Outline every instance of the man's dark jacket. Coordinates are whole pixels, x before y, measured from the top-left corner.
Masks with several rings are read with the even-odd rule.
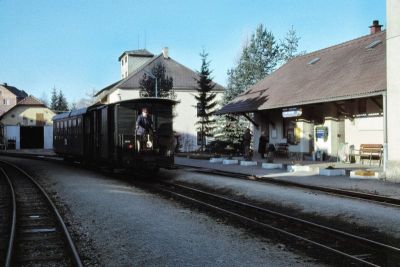
[[[137,135],[139,135],[148,134],[150,130],[153,131],[152,125],[152,121],[150,116],[145,117],[141,114],[142,115],[139,115],[136,121],[136,125]]]

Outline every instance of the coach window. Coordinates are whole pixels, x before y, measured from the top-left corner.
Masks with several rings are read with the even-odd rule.
[[[76,119],[74,119],[76,118],[72,119],[72,126],[73,132],[72,130],[73,135],[76,135]]]
[[[79,134],[81,134],[82,131],[81,130],[82,126],[81,128],[81,121],[82,123],[81,118],[77,118],[78,133]]]
[[[59,122],[55,122],[55,127],[56,125],[55,129],[56,127],[56,140],[60,139],[59,138]]]

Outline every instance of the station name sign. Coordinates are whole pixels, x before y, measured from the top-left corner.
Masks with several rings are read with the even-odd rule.
[[[298,117],[302,115],[302,109],[300,108],[286,108],[282,110],[282,114],[283,118],[285,118]]]

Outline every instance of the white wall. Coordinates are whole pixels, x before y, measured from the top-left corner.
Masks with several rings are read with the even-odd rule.
[[[16,149],[20,149],[20,126],[5,126],[5,133],[6,141],[5,139],[6,143],[8,139],[12,139],[16,140]]]
[[[314,128],[314,139],[315,137],[315,127],[319,126],[323,126],[328,128],[328,137],[326,141],[320,138],[314,141],[314,151],[321,150],[326,151],[330,155],[337,156],[340,145],[346,143],[345,138],[344,131],[347,131],[347,127],[345,130],[345,125],[344,121],[335,121],[337,120],[326,118],[323,125],[316,125]]]
[[[134,99],[139,98],[139,90],[118,89],[117,89],[115,91],[108,95],[108,99],[107,103],[113,103],[118,102],[123,100]]]
[[[44,149],[52,149],[53,147],[53,126],[44,126]]]
[[[177,96],[176,100],[181,101],[175,106],[175,111],[176,117],[174,117],[174,122],[173,126],[175,131],[181,136],[182,150],[185,151],[192,151],[198,149],[197,142],[197,135],[196,124],[194,124],[198,121],[197,112],[197,101],[195,98],[195,94],[197,94],[197,91],[191,90],[180,90],[175,92]],[[223,96],[222,91],[217,93],[216,101],[221,101]]]
[[[387,63],[387,119],[388,155],[388,165],[386,169],[386,178],[400,180],[400,115],[399,117],[400,109],[399,101],[400,97],[400,81],[399,77],[400,69],[400,15],[400,0],[387,0],[386,4],[387,16],[387,45],[386,49]]]
[[[300,129],[300,143],[296,145],[289,145],[289,151],[291,152],[310,153],[310,139],[313,138],[313,133],[314,125],[311,123],[304,121],[300,121],[296,122],[296,127]]]
[[[383,117],[374,117],[372,118],[357,118],[352,121],[348,119],[345,120],[345,141],[349,146],[354,145],[354,149],[359,149],[360,144],[383,144]]]

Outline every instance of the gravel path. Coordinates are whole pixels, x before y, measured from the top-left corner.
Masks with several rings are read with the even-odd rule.
[[[54,163],[39,161],[8,158],[25,167],[48,188],[64,207],[64,211],[69,218],[75,236],[79,236],[78,250],[84,255],[86,265],[114,266],[321,266],[305,256],[300,256],[288,251],[281,245],[271,244],[248,233],[244,230],[228,226],[209,216],[188,209],[174,202],[146,192],[132,186],[129,181],[115,180],[94,172]]]

